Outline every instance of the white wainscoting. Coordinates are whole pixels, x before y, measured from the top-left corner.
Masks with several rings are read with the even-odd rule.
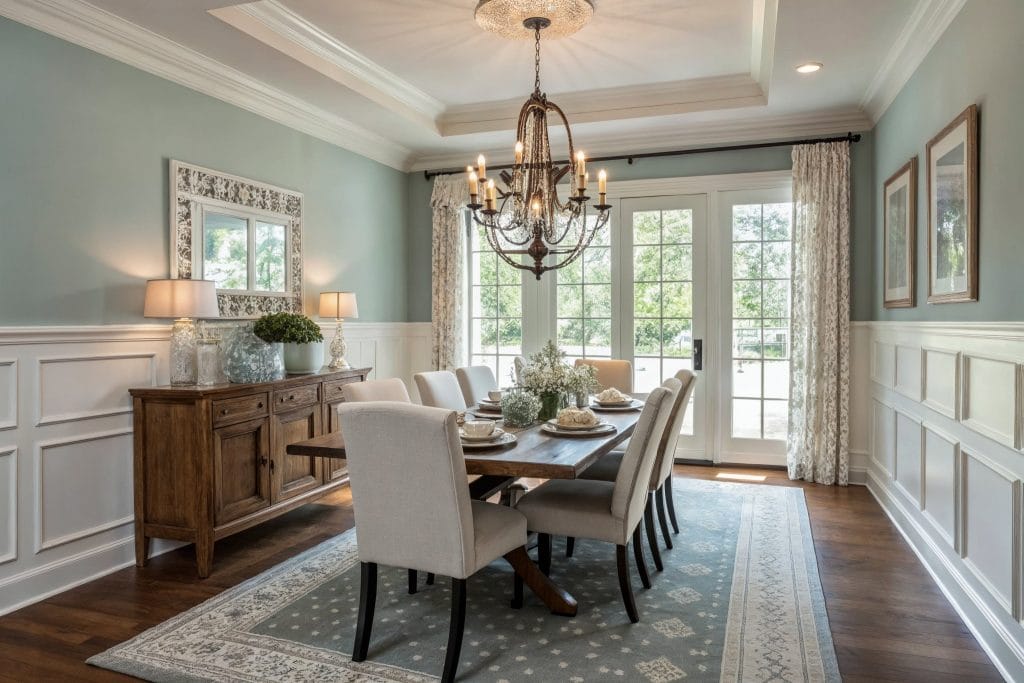
[[[870,373],[854,374],[852,393],[867,395],[870,406],[864,423],[856,410],[852,432],[870,433],[867,485],[1008,680],[1024,680],[1024,573],[1022,569],[1022,481],[1024,474],[1021,391],[1024,378],[1024,323],[854,323],[854,345],[870,350]]]
[[[158,325],[0,328],[0,615],[133,563],[132,418],[128,387],[167,383],[170,326]],[[412,374],[431,368],[430,323],[351,323],[344,325],[352,366],[373,366],[373,377],[401,377],[416,396]],[[157,542],[153,549],[156,554],[174,548],[175,544]],[[327,343],[333,335],[334,325],[323,325]]]

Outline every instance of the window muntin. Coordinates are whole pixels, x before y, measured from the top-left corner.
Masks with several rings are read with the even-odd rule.
[[[513,383],[514,358],[523,354],[522,272],[502,261],[489,245],[484,229],[474,223],[467,212],[467,249],[469,262],[467,277],[469,305],[468,310],[469,361],[471,365],[486,365],[492,369],[501,387]]]
[[[572,363],[576,358],[610,358],[612,354],[612,253],[610,228],[606,226],[598,231],[594,239],[579,258],[570,265],[554,271],[556,292],[555,303],[556,334],[559,347],[566,352],[568,362]]]

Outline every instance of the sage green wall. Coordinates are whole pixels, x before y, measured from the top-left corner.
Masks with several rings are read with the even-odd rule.
[[[1022,74],[1021,50],[1024,45],[1024,3],[1019,0],[970,0],[944,33],[875,127],[874,144],[874,227],[873,254],[875,279],[871,302],[872,320],[1015,321],[1024,320],[1022,255],[1024,251],[1021,204],[1024,155],[1024,78]],[[979,106],[979,182],[980,289],[978,302],[950,304],[928,304],[926,143],[972,102]],[[883,226],[881,184],[912,156],[918,155],[917,308],[885,310],[882,301]]]
[[[604,164],[613,180],[629,180],[781,170],[791,169],[791,146],[773,148],[637,160],[633,165],[620,161]],[[857,320],[867,319],[870,314],[871,298],[872,140],[871,133],[865,133],[861,142],[854,145],[852,154],[853,194],[851,241],[852,318]],[[427,181],[422,173],[410,174],[409,193],[410,218],[409,225],[409,315],[411,321],[429,321],[431,313],[431,217],[429,205],[432,181]]]
[[[407,319],[404,240],[408,216],[406,174],[240,109],[0,17],[0,287],[0,325],[137,323],[141,318],[145,279],[169,275],[168,160],[174,158],[300,191],[305,195],[304,239],[306,312],[315,316],[318,291],[339,288],[357,291],[362,321],[403,321]]]

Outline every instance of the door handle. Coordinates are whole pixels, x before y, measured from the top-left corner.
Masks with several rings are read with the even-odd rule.
[[[703,370],[703,339],[695,339],[693,342],[693,368],[695,371],[699,371]]]

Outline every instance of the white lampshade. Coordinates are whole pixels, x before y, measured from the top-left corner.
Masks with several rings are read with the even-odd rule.
[[[215,281],[184,279],[164,279],[147,281],[144,309],[144,316],[156,318],[219,318],[219,310],[216,293],[216,285]]]
[[[347,318],[351,319],[358,318],[358,310],[356,296],[353,292],[324,292],[320,294],[319,311],[320,318],[334,318],[336,319]]]

